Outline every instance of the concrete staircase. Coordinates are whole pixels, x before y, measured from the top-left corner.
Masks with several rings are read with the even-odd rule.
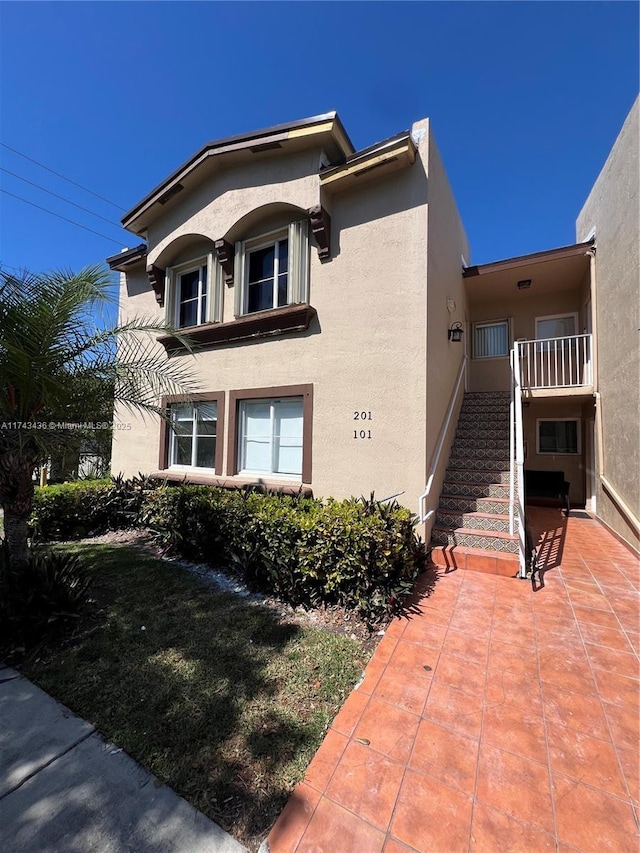
[[[509,534],[509,415],[510,395],[506,393],[465,393],[432,533],[432,562],[444,568],[463,568],[503,575],[514,576],[518,570],[518,536]]]

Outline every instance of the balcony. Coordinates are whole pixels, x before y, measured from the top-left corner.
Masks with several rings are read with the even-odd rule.
[[[593,386],[592,334],[584,334],[565,337],[518,341],[514,343],[515,357],[519,360],[521,390],[533,396],[548,396],[582,394],[592,393]]]

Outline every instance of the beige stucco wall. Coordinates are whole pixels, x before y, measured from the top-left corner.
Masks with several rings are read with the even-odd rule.
[[[640,261],[639,234],[639,131],[640,109],[637,99],[576,222],[577,240],[583,240],[596,228],[596,274],[595,278],[598,379],[601,413],[601,429],[598,434],[603,460],[603,474],[636,516],[640,518],[640,358],[638,340]],[[612,528],[635,547],[640,548],[640,538],[602,486],[598,478],[597,514]]]
[[[413,510],[424,485],[426,462],[424,432],[426,397],[424,369],[426,358],[426,162],[429,138],[422,138],[416,163],[387,177],[382,177],[326,200],[332,216],[332,261],[321,263],[313,246],[310,261],[310,301],[318,316],[307,333],[217,347],[198,354],[194,363],[202,391],[222,391],[306,383],[314,385],[313,454],[313,489],[315,495],[343,497],[374,492],[381,498],[402,491],[400,500]],[[280,201],[305,209],[319,202],[317,169],[319,150],[273,164],[259,163],[251,169],[214,176],[149,231],[149,261],[166,257],[171,242],[180,235],[199,234],[211,240],[226,234],[235,222],[257,207]],[[159,423],[122,414],[121,418],[133,427],[115,434],[112,470],[127,475],[157,470]],[[123,303],[127,314],[161,315],[143,271],[129,277]],[[224,288],[225,320],[233,308],[233,288]],[[372,411],[372,420],[364,425],[354,421],[354,411]],[[354,429],[371,429],[372,439],[354,439]]]
[[[524,339],[531,340],[535,338],[535,318],[559,314],[578,313],[577,329],[580,333],[585,325],[584,300],[580,290],[574,289],[538,295],[525,291],[497,302],[475,303],[470,306],[469,313],[470,324],[467,345],[470,358],[469,387],[470,391],[510,391],[510,370],[509,357],[473,359],[473,323],[494,320],[510,320],[511,343],[516,339]]]
[[[427,237],[427,322],[426,381],[427,385],[426,408],[425,453],[429,467],[434,464],[434,454],[465,351],[465,343],[449,342],[447,332],[453,322],[460,321],[464,328],[463,342],[469,333],[465,294],[462,273],[464,260],[469,261],[470,249],[449,182],[434,137],[426,121],[424,125],[429,132]],[[428,509],[437,506],[464,390],[464,378],[436,470]],[[447,309],[447,299],[453,300],[455,307],[452,312]]]

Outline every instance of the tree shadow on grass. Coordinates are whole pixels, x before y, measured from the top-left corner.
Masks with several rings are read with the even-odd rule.
[[[317,725],[297,718],[294,709],[287,709],[281,678],[269,672],[270,663],[302,632],[297,625],[281,623],[270,611],[205,587],[180,569],[118,546],[83,546],[82,552],[91,562],[94,601],[71,644],[50,650],[44,658],[25,667],[25,673],[84,718],[199,809],[248,844],[269,829],[295,780],[290,778],[297,755],[317,749],[322,735]]]

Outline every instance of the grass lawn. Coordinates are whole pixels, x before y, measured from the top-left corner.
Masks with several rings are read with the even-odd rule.
[[[293,787],[302,777],[331,720],[358,679],[370,654],[362,641],[327,631],[285,623],[273,611],[206,587],[180,568],[120,545],[85,544],[62,547],[80,553],[90,561],[92,602],[82,617],[74,638],[22,666],[26,675],[97,728],[185,798],[254,850],[274,821]]]

